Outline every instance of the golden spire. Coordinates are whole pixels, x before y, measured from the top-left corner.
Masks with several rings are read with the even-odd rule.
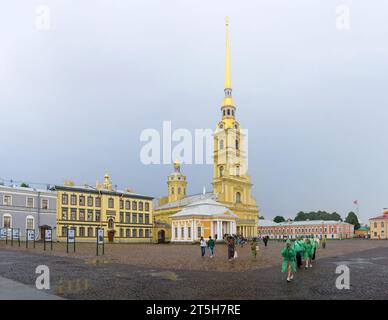
[[[230,106],[234,107],[234,102],[232,96],[231,78],[230,75],[230,55],[229,34],[228,28],[229,24],[229,19],[227,16],[225,21],[226,27],[226,55],[225,76],[225,85],[224,89],[225,95],[222,102],[222,107]]]
[[[228,28],[229,24],[229,19],[227,16],[225,22],[226,24],[226,59],[225,78],[225,89],[231,89],[230,68],[230,55],[229,36]]]

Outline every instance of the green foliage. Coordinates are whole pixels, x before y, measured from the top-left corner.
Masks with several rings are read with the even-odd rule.
[[[294,221],[298,221],[315,220],[327,220],[342,221],[342,220],[341,216],[337,213],[336,212],[330,213],[323,211],[312,212],[306,213],[302,211],[300,211],[296,216]]]
[[[347,218],[346,216],[345,222],[349,223],[353,225],[354,225],[354,229],[356,230],[360,228],[360,224],[358,220],[357,215],[353,212],[349,212]]]
[[[30,188],[30,186],[26,183],[22,182],[24,183],[21,183],[20,187],[26,188]]]
[[[285,220],[286,219],[282,216],[277,216],[272,220],[277,223],[284,222]]]
[[[262,215],[261,217],[260,215],[259,220],[264,220],[265,219]]]

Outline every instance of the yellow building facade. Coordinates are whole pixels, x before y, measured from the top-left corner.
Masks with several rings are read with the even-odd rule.
[[[224,97],[221,104],[221,120],[217,123],[213,140],[214,148],[213,161],[213,192],[203,196],[216,200],[232,211],[237,217],[236,233],[248,237],[253,237],[257,235],[259,209],[251,192],[252,185],[250,177],[248,173],[247,150],[247,132],[242,129],[236,117],[236,107],[232,95],[230,64],[229,23],[227,19],[226,24],[226,61],[225,74]],[[180,165],[176,162],[174,165],[174,173],[168,177],[168,196],[163,198],[156,204],[154,213],[155,217],[155,229],[154,240],[161,242],[164,240],[170,241],[172,237],[171,230],[173,228],[171,216],[182,210],[186,206],[197,200],[202,195],[186,196],[186,189],[187,179],[180,171]],[[184,181],[184,185],[180,183],[181,190],[185,189],[184,193],[171,195],[172,185],[176,193],[177,181]],[[170,182],[171,176],[175,177]]]
[[[75,229],[76,241],[85,242],[95,242],[97,235],[97,229],[103,228],[105,241],[112,242],[152,242],[153,223],[152,206],[152,197],[137,194],[128,190],[113,190],[112,185],[109,180],[109,176],[106,173],[103,184],[97,183],[95,188],[88,185],[80,186],[76,186],[70,181],[66,181],[64,185],[56,185],[51,189],[57,191],[57,237],[58,241],[66,241],[67,237],[67,229]]]
[[[380,240],[384,239],[388,239],[388,209],[384,209],[383,214],[373,218],[369,219],[370,225],[370,238]]]

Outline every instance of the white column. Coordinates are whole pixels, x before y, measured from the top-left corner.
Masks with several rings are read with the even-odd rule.
[[[191,231],[190,240],[193,241],[194,241],[195,237],[194,239],[194,220],[192,220],[191,225]]]
[[[171,237],[171,241],[175,241],[175,225],[173,222],[172,227],[171,234],[172,232]]]
[[[178,240],[181,240],[181,225],[179,222],[177,227],[178,229]]]

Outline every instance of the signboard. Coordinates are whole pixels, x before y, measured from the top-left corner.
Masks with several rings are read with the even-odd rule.
[[[74,243],[75,241],[75,230],[73,229],[68,229],[68,243]]]
[[[45,241],[51,242],[52,240],[52,230],[50,229],[46,229],[45,232]]]
[[[27,231],[27,240],[30,241],[34,241],[35,239],[35,230],[29,229]]]
[[[12,230],[12,238],[16,240],[20,238],[20,229],[16,228],[15,228],[13,229]]]
[[[0,231],[0,238],[2,239],[6,238],[7,234],[7,229],[3,228],[1,228]]]
[[[104,245],[104,230],[102,229],[98,229],[98,240],[97,238],[98,244],[102,245],[103,243]]]

